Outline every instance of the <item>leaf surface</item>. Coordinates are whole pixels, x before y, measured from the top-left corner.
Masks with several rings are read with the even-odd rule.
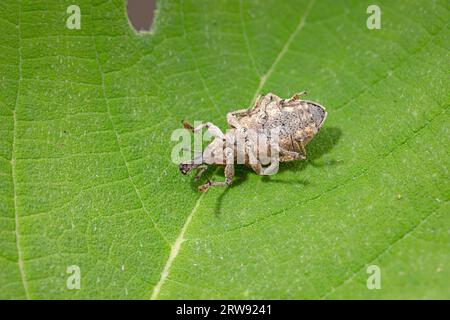
[[[0,192],[0,298],[78,298],[450,298],[450,231],[448,167],[449,163],[449,15],[447,1],[377,1],[382,11],[380,31],[366,28],[368,1],[161,1],[152,34],[138,35],[129,27],[123,1],[76,1],[81,10],[81,30],[66,29],[66,3],[59,1],[1,1],[0,2]],[[309,98],[326,106],[329,115],[323,131],[308,145],[308,161],[284,164],[277,175],[265,178],[239,167],[232,188],[211,190],[199,195],[191,177],[182,177],[171,160],[171,132],[180,126],[180,119],[210,121],[226,129],[225,113],[249,106],[258,93],[272,92],[285,98],[304,89],[310,93]],[[381,290],[367,290],[367,269],[372,264],[381,268]],[[67,267],[77,265],[81,272],[81,290],[69,290]],[[222,171],[209,170],[215,180],[223,179]]]

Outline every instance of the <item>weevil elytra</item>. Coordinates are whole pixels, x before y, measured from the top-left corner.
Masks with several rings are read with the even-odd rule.
[[[224,166],[225,182],[209,181],[199,187],[199,191],[203,192],[212,186],[227,186],[231,184],[234,173],[234,164],[241,163],[250,167],[259,175],[269,175],[274,173],[273,163],[278,167],[278,162],[283,162],[306,159],[306,152],[305,147],[320,130],[327,116],[325,108],[318,103],[299,99],[306,92],[301,92],[288,99],[283,99],[271,93],[259,96],[251,108],[234,111],[227,114],[228,129],[225,134],[216,126],[209,122],[194,128],[187,122],[183,120],[183,127],[195,133],[201,131],[205,127],[214,138],[212,142],[199,155],[194,155],[194,159],[179,165],[181,173],[186,174],[195,169],[199,170],[195,178],[197,181],[210,164]],[[262,166],[267,162],[268,156],[271,160],[270,165],[266,167]],[[265,149],[265,153],[260,150]]]

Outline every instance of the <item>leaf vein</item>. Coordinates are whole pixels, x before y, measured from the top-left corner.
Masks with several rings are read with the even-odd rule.
[[[101,77],[101,88],[103,98],[106,106],[108,117],[114,132],[116,141],[120,154],[125,166],[129,180],[140,202],[143,209],[148,215],[152,222],[155,228],[162,238],[166,243],[171,244],[162,232],[154,220],[150,213],[146,207],[139,191],[135,183],[132,178],[128,163],[122,149],[119,135],[114,123],[107,96],[106,97],[105,80],[105,75],[100,61],[97,47],[96,42],[93,36],[91,36],[95,53],[97,63],[98,67]]]
[[[417,224],[415,225],[405,233],[391,243],[384,249],[377,254],[372,260],[364,264],[354,272],[350,276],[335,287],[331,288],[331,290],[322,296],[320,299],[321,300],[325,299],[334,292],[341,287],[352,281],[359,272],[363,270],[365,266],[373,263],[379,258],[389,251],[392,247],[400,242],[409,236],[422,225],[437,213],[440,207],[434,210],[430,213]]]
[[[17,184],[16,161],[16,146],[17,124],[17,119],[16,114],[20,92],[21,83],[22,77],[22,60],[21,37],[20,19],[21,13],[21,8],[22,4],[21,1],[18,4],[18,47],[19,58],[18,67],[19,77],[18,82],[18,86],[16,96],[15,106],[13,112],[13,138],[11,156],[11,166],[13,185],[13,196],[15,219],[15,228],[16,244],[18,255],[18,261],[17,261],[21,278],[22,284],[24,288],[25,295],[28,300],[30,299],[28,284],[25,275],[23,254],[20,243],[20,235],[19,216],[17,200]]]

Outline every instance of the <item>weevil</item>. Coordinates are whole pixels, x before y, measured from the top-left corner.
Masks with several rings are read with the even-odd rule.
[[[199,192],[204,192],[211,186],[230,186],[234,175],[234,167],[239,157],[242,163],[250,167],[259,175],[269,175],[274,173],[273,163],[293,161],[306,159],[306,146],[319,131],[323,125],[327,115],[325,108],[316,102],[300,99],[307,92],[301,92],[288,99],[283,99],[271,93],[259,96],[252,107],[227,113],[227,121],[229,128],[225,134],[216,126],[209,122],[202,124],[195,128],[186,121],[182,121],[184,128],[188,129],[195,133],[200,132],[205,128],[214,138],[204,151],[194,156],[194,160],[183,162],[178,166],[182,174],[187,174],[194,169],[198,170],[195,180],[199,179],[209,165],[217,165],[224,166],[225,181],[209,181],[198,187]],[[267,163],[267,156],[272,158],[272,164],[264,168],[260,150],[261,146],[268,147],[265,159]],[[275,140],[273,132],[278,133]],[[277,158],[274,162],[273,157],[276,153]],[[240,145],[238,141],[244,141]]]

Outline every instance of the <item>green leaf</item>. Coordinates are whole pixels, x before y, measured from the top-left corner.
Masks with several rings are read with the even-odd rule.
[[[128,25],[124,1],[76,1],[81,10],[81,30],[66,29],[68,1],[5,1],[0,2],[0,231],[0,298],[193,298],[450,298],[449,145],[449,14],[446,0],[376,1],[382,12],[380,30],[369,30],[366,26],[368,1],[158,1],[156,21],[150,34],[138,35]],[[171,132],[180,126],[180,119],[211,121],[225,129],[225,113],[249,106],[258,93],[272,92],[284,98],[306,89],[310,99],[325,105],[329,114],[325,127],[308,147],[308,161],[284,164],[276,176],[262,177],[239,167],[232,188],[217,188],[200,195],[192,178],[182,176],[171,160]],[[366,285],[369,265],[377,265],[381,271],[381,290],[369,290]],[[67,286],[73,264],[81,269],[81,289],[70,290]],[[223,179],[222,171],[209,170],[215,180]]]

